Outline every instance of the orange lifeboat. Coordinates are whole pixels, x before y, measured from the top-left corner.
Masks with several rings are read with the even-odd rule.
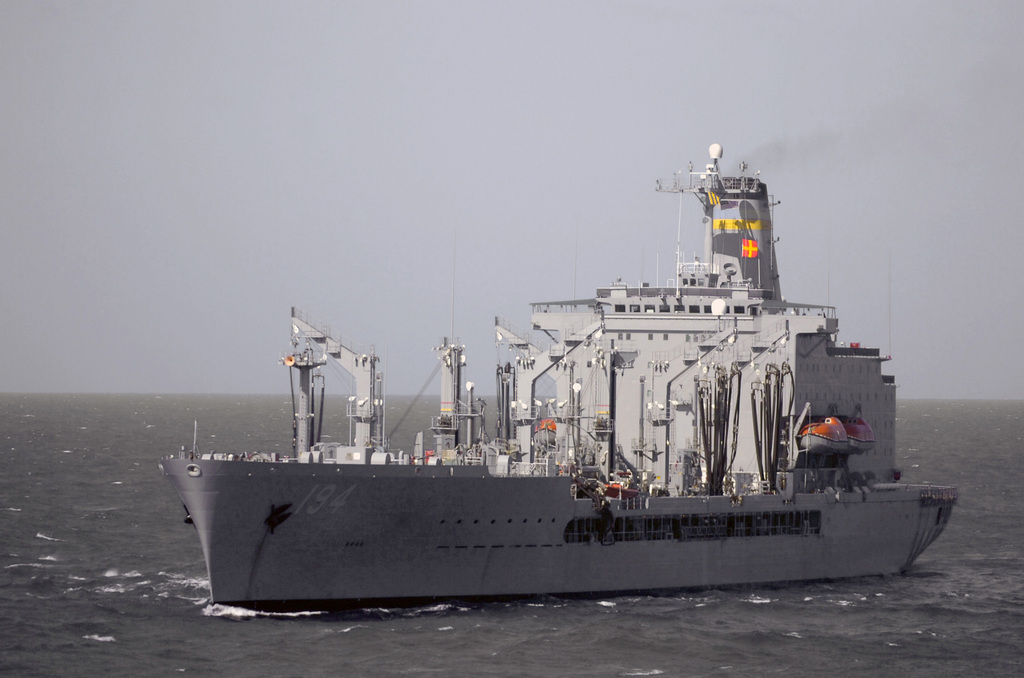
[[[639,494],[639,490],[634,488],[623,487],[621,483],[613,483],[606,485],[605,496],[611,498],[631,499],[637,497]]]
[[[536,433],[540,432],[545,430],[556,431],[557,425],[554,419],[550,418],[544,418],[539,421],[536,425],[534,431]]]
[[[811,422],[804,426],[799,435],[799,441],[800,447],[810,453],[826,454],[847,453],[851,451],[848,437],[843,423],[837,417],[826,417],[825,419]]]
[[[537,444],[546,445],[554,444],[555,440],[557,425],[554,419],[550,418],[543,418],[535,426],[533,432],[534,440]]]
[[[875,438],[872,427],[864,420],[858,417],[844,418],[842,421],[847,437],[852,452],[859,453],[865,452],[873,448],[875,443]]]

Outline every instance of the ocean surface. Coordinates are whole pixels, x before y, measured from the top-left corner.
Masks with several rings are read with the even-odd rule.
[[[168,482],[161,477],[156,460],[192,443],[195,421],[202,451],[290,450],[290,398],[286,396],[0,395],[0,676],[172,676],[550,676],[554,677],[760,675],[894,676],[1021,675],[1024,657],[1024,401],[906,401],[898,404],[898,458],[907,481],[957,484],[961,498],[946,531],[906,575],[827,582],[690,591],[671,596],[569,600],[538,598],[511,603],[477,604],[452,603],[411,609],[370,609],[339,614],[266,615],[210,604],[199,542]],[[425,398],[391,439],[406,450],[437,405]],[[388,422],[398,422],[411,399],[392,399]],[[332,415],[339,439],[347,434],[341,415]],[[341,412],[343,401],[328,399],[328,411]]]

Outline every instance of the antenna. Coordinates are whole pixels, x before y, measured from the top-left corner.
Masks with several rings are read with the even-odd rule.
[[[677,238],[676,261],[676,269],[675,273],[676,279],[675,283],[677,287],[679,285],[680,269],[682,261],[681,242],[682,205],[682,200],[683,192],[679,191],[679,199],[677,225]],[[681,171],[676,173],[678,177]]]
[[[451,307],[451,331],[450,335],[454,344],[455,329],[454,331],[455,321],[455,304],[456,282],[456,257],[457,235],[457,231],[453,231],[453,235],[452,256],[453,260],[452,271],[452,284]]]
[[[892,288],[891,265],[891,245],[887,255],[888,301],[887,306],[888,315],[887,319],[888,331],[888,354],[890,358],[892,355]]]
[[[577,266],[578,258],[579,228],[579,215],[577,214],[576,232],[575,239],[574,263],[573,272],[573,277],[572,298],[576,299]]]
[[[831,251],[831,218],[829,215],[826,236],[827,234],[826,249],[826,304],[831,306],[830,295],[830,273]]]

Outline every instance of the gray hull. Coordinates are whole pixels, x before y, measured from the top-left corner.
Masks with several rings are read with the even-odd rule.
[[[737,584],[827,579],[902,572],[943,531],[956,496],[946,488],[904,485],[880,491],[798,494],[788,501],[777,495],[749,496],[740,503],[728,497],[641,497],[633,501],[612,501],[610,530],[601,534],[601,521],[590,498],[573,499],[569,477],[495,478],[479,467],[337,467],[233,461],[166,459],[160,463],[192,516],[207,561],[213,602],[271,609],[338,608],[382,603],[398,604],[443,598],[481,598],[664,590]],[[589,522],[596,532],[573,529]]]

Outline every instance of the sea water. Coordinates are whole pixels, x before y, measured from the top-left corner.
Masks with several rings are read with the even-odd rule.
[[[637,596],[572,601],[542,596],[511,603],[471,604],[454,602],[409,609],[368,609],[338,614],[269,615],[210,604],[200,544],[177,497],[156,466],[160,457],[197,444],[202,452],[291,451],[291,396],[23,395],[0,395],[0,675],[508,676],[885,675],[889,676],[1020,675],[1024,661],[1024,472],[1024,401],[910,401],[897,404],[897,458],[906,480],[958,485],[960,500],[945,532],[905,575],[810,583],[700,590],[659,597]],[[406,450],[437,404],[421,400],[391,439]],[[328,399],[325,432],[342,442],[349,434],[343,399]],[[398,423],[411,401],[392,398],[387,421]]]

